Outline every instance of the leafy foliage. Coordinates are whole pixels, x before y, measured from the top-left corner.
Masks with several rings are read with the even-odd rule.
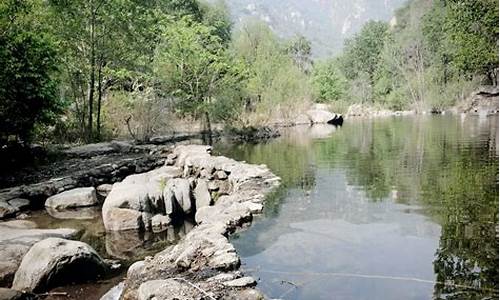
[[[33,11],[36,3],[21,1],[5,1],[0,4],[0,54],[0,145],[12,137],[23,142],[28,142],[36,124],[49,124],[53,119],[55,114],[59,112],[61,105],[57,98],[58,70],[57,52],[52,38],[49,34],[39,33],[44,29],[33,18],[37,17]]]

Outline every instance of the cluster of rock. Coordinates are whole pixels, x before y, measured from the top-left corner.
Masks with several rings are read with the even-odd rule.
[[[280,179],[270,172],[266,166],[258,166],[236,161],[222,156],[211,156],[211,147],[198,145],[179,145],[166,158],[164,166],[145,173],[130,175],[116,184],[72,189],[49,197],[45,200],[45,207],[52,215],[74,211],[76,216],[99,204],[99,195],[106,196],[102,209],[103,221],[108,232],[120,238],[125,232],[157,232],[166,230],[176,218],[194,217],[196,224],[177,245],[169,247],[156,255],[134,264],[129,268],[127,279],[119,288],[114,289],[112,294],[121,293],[123,299],[210,299],[214,298],[241,299],[259,299],[263,295],[250,287],[256,284],[253,278],[243,276],[238,270],[240,260],[228,238],[231,233],[252,220],[253,214],[262,212],[265,195],[279,185]],[[0,280],[3,286],[12,284],[12,289],[0,290],[0,296],[19,294],[15,291],[32,292],[44,292],[55,286],[76,281],[94,280],[110,272],[112,266],[87,244],[69,239],[78,238],[78,231],[71,229],[37,229],[35,223],[23,219],[0,223],[0,271]],[[30,294],[23,293],[22,297],[27,298]],[[123,243],[116,242],[118,248]]]
[[[0,286],[9,286],[22,260],[25,255],[33,245],[47,238],[73,238],[77,235],[77,231],[73,229],[62,228],[60,229],[38,229],[35,223],[27,220],[14,220],[0,223],[0,257],[2,258],[0,262]]]
[[[248,286],[256,284],[254,279],[242,276],[238,269],[240,261],[235,249],[228,239],[228,235],[252,220],[253,214],[262,212],[265,196],[279,185],[280,179],[270,172],[266,166],[258,166],[236,161],[222,156],[212,156],[210,146],[189,145],[176,147],[168,157],[164,167],[142,174],[129,176],[120,183],[116,183],[103,204],[103,218],[107,230],[160,230],[178,215],[194,214],[197,225],[177,244],[168,248],[154,256],[133,264],[129,269],[121,299],[207,299],[224,297],[228,299],[259,299],[263,295]]]
[[[499,113],[499,91],[498,87],[490,86],[484,86],[471,93],[471,95],[464,101],[457,106],[457,111],[460,113],[465,113],[469,114],[482,116],[486,116]]]
[[[316,103],[308,110],[303,114],[296,117],[293,125],[304,125],[321,124],[342,125],[343,123],[343,117],[342,115],[331,112],[327,104]]]
[[[83,168],[67,176],[52,179],[38,183],[18,186],[0,190],[0,220],[10,218],[15,216],[31,207],[40,207],[44,205],[46,199],[51,196],[80,187],[98,186],[100,184],[116,182],[131,174],[148,171],[164,164],[164,156],[158,153],[153,155],[146,155],[135,158],[127,158],[121,159],[112,163],[105,163],[89,168]]]
[[[386,109],[375,107],[371,105],[359,104],[354,104],[349,106],[346,115],[348,117],[382,117],[399,116],[412,115],[416,113],[413,111],[394,111]]]

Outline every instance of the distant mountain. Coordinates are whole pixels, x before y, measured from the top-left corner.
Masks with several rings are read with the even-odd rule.
[[[363,24],[370,20],[390,20],[395,9],[401,6],[406,0],[226,0],[230,8],[232,16],[236,26],[247,17],[254,17],[263,20],[270,25],[273,30],[282,37],[287,37],[297,34],[302,34],[312,42],[314,57],[323,57],[339,53],[342,48],[344,39],[351,36],[360,30]]]

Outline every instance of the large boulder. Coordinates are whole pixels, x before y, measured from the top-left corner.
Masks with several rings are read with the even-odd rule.
[[[165,207],[164,198],[164,193],[170,181],[174,178],[181,176],[181,169],[173,166],[165,166],[147,173],[131,175],[125,178],[122,182],[114,184],[109,194],[105,200],[102,209],[103,219],[106,230],[110,231],[131,230],[147,229],[151,228],[151,218],[156,214],[168,215],[171,209]]]
[[[311,119],[311,123],[317,124],[322,123],[327,123],[331,120],[336,118],[336,114],[333,113],[325,110],[313,109],[306,111],[307,116]]]
[[[93,248],[85,243],[77,241],[73,241],[57,238],[48,238],[33,245],[23,259],[20,266],[15,275],[12,287],[15,289],[36,292],[46,290],[52,287],[71,282],[79,282],[96,278],[104,274],[108,269],[106,264]]]
[[[95,188],[91,187],[87,187],[85,188],[78,188],[66,191],[55,195],[48,198],[45,203],[45,207],[57,210],[61,210],[81,207],[85,207],[94,206],[98,204]]]
[[[72,238],[77,234],[77,230],[71,229],[37,229],[36,224],[30,221],[22,220],[15,220],[11,221],[0,223],[0,285],[10,285],[17,269],[20,264],[23,257],[28,251],[32,245],[41,240],[50,237]]]

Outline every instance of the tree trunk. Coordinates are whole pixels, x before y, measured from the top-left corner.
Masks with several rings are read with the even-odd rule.
[[[92,9],[92,14],[90,26],[91,35],[90,40],[91,45],[90,70],[89,90],[88,99],[88,113],[87,138],[87,142],[91,142],[93,137],[93,104],[95,84],[95,61],[96,63],[95,54],[95,24],[96,18],[94,9]]]
[[[97,140],[100,141],[101,139],[101,113],[102,93],[102,63],[99,64],[98,73],[98,94],[97,113],[97,123],[96,127],[97,131]]]

